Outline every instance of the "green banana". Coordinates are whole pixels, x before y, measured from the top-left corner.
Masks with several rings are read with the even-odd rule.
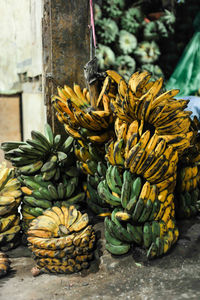
[[[101,161],[99,161],[97,165],[97,170],[98,174],[104,178],[106,177],[106,175],[107,169],[105,164]]]
[[[106,241],[108,242],[106,243],[109,243],[113,245],[116,245],[117,246],[122,244],[122,242],[111,235],[108,230],[105,229],[104,233]]]
[[[138,220],[139,223],[143,223],[147,221],[148,221],[148,219],[151,214],[153,207],[153,205],[150,199],[148,199],[145,207],[144,208],[142,213],[139,219]]]
[[[42,215],[44,210],[42,208],[36,207],[31,207],[27,205],[23,205],[23,210],[27,213],[36,217],[39,217],[37,216]]]
[[[63,199],[65,195],[65,188],[63,183],[61,182],[60,182],[57,187],[57,194],[58,192],[59,199]]]
[[[51,150],[51,146],[46,137],[41,133],[37,131],[33,131],[35,130],[31,131],[31,135],[32,139],[37,141],[47,149],[47,151],[50,151]]]
[[[111,177],[113,177],[114,182],[116,182],[116,184],[120,189],[122,186],[122,182],[120,174],[117,166],[112,166]]]
[[[54,142],[54,137],[51,126],[47,123],[46,123],[44,127],[44,129],[45,135],[50,145],[53,146]]]
[[[26,174],[33,174],[40,170],[43,165],[43,161],[39,160],[39,161],[26,165],[23,166],[18,168],[18,170],[21,172],[19,173]]]
[[[39,207],[45,209],[50,208],[52,207],[52,203],[50,201],[46,200],[39,200],[33,197],[29,196],[25,196],[23,199],[23,201],[26,205],[35,207]]]
[[[152,242],[152,229],[150,223],[145,223],[143,229],[143,240],[144,246],[145,248],[149,248]]]
[[[125,170],[123,174],[123,181],[121,193],[121,204],[124,209],[126,209],[127,203],[129,202],[131,193],[131,188],[132,178],[131,173],[127,170]]]
[[[121,194],[121,191],[120,186],[119,188],[114,180],[113,176],[111,175],[113,167],[114,166],[110,165],[107,170],[106,175],[106,180],[109,187],[111,191],[115,192],[116,193]]]
[[[61,150],[65,153],[68,153],[69,151],[72,147],[73,141],[74,143],[74,138],[70,136],[65,140],[65,141],[62,146]]]
[[[104,180],[99,183],[97,188],[99,196],[104,200],[104,201],[112,206],[119,206],[121,205],[121,201],[120,198],[117,197],[113,195],[112,194],[109,190],[108,186],[106,182],[106,180]]]
[[[132,219],[134,222],[138,222],[139,219],[141,215],[144,208],[144,202],[142,198],[138,198],[140,199],[138,200],[134,209],[134,212],[132,214]]]
[[[54,201],[55,200],[59,199],[59,196],[57,191],[54,185],[53,184],[49,184],[48,187],[49,192],[51,193],[52,197],[54,197]]]
[[[105,247],[107,251],[108,250],[111,254],[116,255],[122,255],[127,253],[130,249],[130,244],[115,245],[109,244],[111,243],[106,243]]]
[[[42,176],[43,180],[48,181],[52,179],[55,175],[57,171],[57,170],[56,166],[55,168],[50,170],[43,173],[43,178]]]
[[[127,230],[131,235],[133,243],[134,242],[139,245],[143,242],[142,241],[143,236],[140,229],[140,226],[136,225],[136,226],[129,223],[127,223]]]

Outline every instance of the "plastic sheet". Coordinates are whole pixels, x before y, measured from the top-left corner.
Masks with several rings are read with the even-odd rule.
[[[166,85],[166,90],[173,89],[180,89],[179,96],[190,95],[194,95],[200,88],[200,11],[196,17],[193,24],[195,29],[195,33],[189,43],[186,47],[174,71]]]

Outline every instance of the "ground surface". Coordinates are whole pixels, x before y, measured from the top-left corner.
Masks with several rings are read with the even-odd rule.
[[[183,299],[200,299],[200,218],[193,221],[185,221],[180,223],[181,233],[180,238],[176,245],[169,254],[161,258],[151,261],[147,261],[145,257],[145,252],[139,248],[135,248],[131,254],[121,257],[112,258],[104,249],[104,240],[100,239],[98,243],[98,251],[96,251],[96,259],[88,270],[74,275],[53,275],[43,274],[36,277],[32,276],[30,270],[34,266],[34,262],[29,251],[26,247],[21,246],[16,249],[9,252],[12,263],[13,271],[6,277],[0,279],[0,299],[3,300],[65,300],[71,299],[76,300],[101,299],[124,299],[144,300],[153,299],[157,300],[164,299],[182,300]],[[99,236],[102,229],[102,224],[95,225],[99,231]]]

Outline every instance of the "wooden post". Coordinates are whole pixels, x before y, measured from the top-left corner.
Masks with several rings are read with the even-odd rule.
[[[63,127],[57,120],[54,109],[51,104],[51,96],[56,93],[56,86],[58,85],[62,86],[65,84],[73,86],[74,81],[83,87],[85,86],[84,72],[83,69],[85,64],[90,60],[90,31],[88,26],[90,23],[89,0],[44,0],[43,17],[43,79],[44,97],[47,113],[47,121],[52,127],[54,132],[58,133],[63,131]]]

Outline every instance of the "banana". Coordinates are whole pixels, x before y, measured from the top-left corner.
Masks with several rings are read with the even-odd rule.
[[[144,246],[147,250],[149,248],[151,244],[153,239],[152,236],[152,225],[151,227],[150,223],[146,222],[144,225],[143,230],[143,240]]]
[[[15,203],[15,197],[13,196],[0,196],[0,206],[8,206],[14,203]]]
[[[107,149],[105,157],[109,162],[111,165],[115,165],[114,156],[114,142],[113,140],[107,145]]]
[[[141,215],[140,216],[138,220],[139,223],[143,223],[149,220],[149,216],[151,215],[153,207],[153,204],[151,200],[149,199],[148,199],[146,204]]]
[[[33,174],[40,170],[43,165],[43,161],[39,160],[39,161],[32,163],[19,167],[18,166],[18,170],[20,171],[20,173],[27,175],[26,174],[28,175]]]
[[[23,210],[27,213],[36,217],[37,217],[43,214],[43,209],[39,207],[31,207],[27,205],[23,205]]]
[[[130,199],[131,192],[131,188],[132,178],[131,173],[127,170],[125,170],[123,174],[123,182],[121,192],[121,204],[124,209],[126,209],[126,207]]]
[[[110,192],[107,184],[105,180],[104,180],[100,182],[97,188],[99,196],[107,203],[111,205],[112,206],[120,206],[121,202],[121,199],[115,196]]]
[[[106,242],[112,245],[118,246],[122,244],[122,242],[114,237],[113,237],[109,231],[110,230],[105,229],[104,235],[105,235]],[[106,225],[105,226],[106,228]]]
[[[12,225],[18,218],[15,214],[10,214],[12,215],[9,215],[6,217],[0,219],[0,231],[1,233],[9,229]]]
[[[115,182],[115,178],[113,176],[112,172],[114,168],[118,168],[115,166],[110,165],[107,170],[106,175],[106,180],[108,185],[111,190],[112,191],[119,194],[121,193],[121,187],[118,186],[116,180]]]
[[[122,211],[118,211],[117,213],[116,211],[115,217],[120,221],[127,221],[131,219],[131,215],[126,212]]]
[[[114,245],[112,244],[107,242],[105,246],[106,250],[108,250],[111,254],[116,255],[122,255],[127,253],[130,249],[130,244],[126,244],[124,243],[120,245]]]
[[[107,168],[105,164],[106,163],[104,163],[101,161],[99,161],[97,165],[97,171],[98,175],[104,177],[105,179],[106,176]]]
[[[123,150],[124,140],[123,138],[118,141],[117,141],[114,143],[113,154],[115,164],[119,166],[123,166],[124,165]]]
[[[111,225],[113,226],[113,231],[115,235],[115,237],[122,241],[128,243],[126,242],[131,243],[133,241],[132,236],[127,230],[127,229],[122,226],[122,225],[116,217],[116,213],[120,210],[117,208],[115,208],[112,213],[111,215],[111,219],[112,221],[116,226]]]
[[[39,207],[44,209],[49,208],[53,207],[52,206],[52,203],[50,201],[46,200],[39,200],[33,197],[29,196],[25,196],[23,199],[23,203],[24,203],[28,206]]]
[[[141,226],[135,225],[130,224],[132,223],[127,223],[127,230],[131,236],[133,242],[134,242],[139,245],[141,245],[143,238],[143,234],[141,228]]]

